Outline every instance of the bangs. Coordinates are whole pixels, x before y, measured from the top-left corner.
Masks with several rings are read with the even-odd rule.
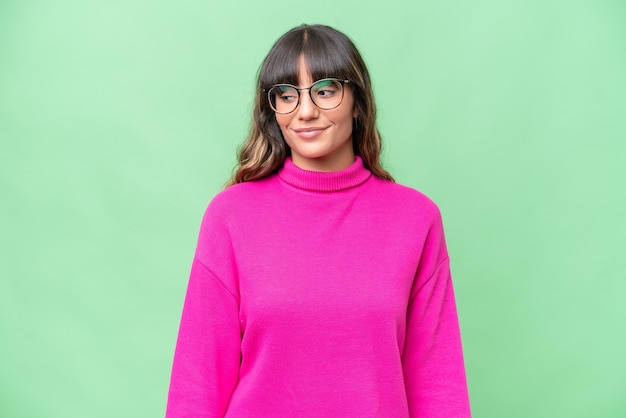
[[[350,66],[350,45],[343,42],[332,34],[317,30],[300,30],[290,32],[283,36],[276,44],[264,62],[259,75],[259,81],[262,88],[268,88],[273,85],[282,83],[298,85],[298,64],[300,56],[303,56],[309,73],[313,81],[328,78],[350,79],[354,82],[354,74],[349,70],[354,66]]]
[[[267,57],[261,69],[259,76],[259,82],[262,88],[268,88],[275,84],[287,83],[288,84],[297,85],[298,81],[298,59],[301,53],[302,46],[294,42],[289,42],[282,48],[274,48]]]
[[[343,52],[341,48],[332,47],[330,48],[322,42],[314,42],[318,40],[314,38],[305,44],[301,54],[304,58],[308,71],[314,81],[326,78],[350,79],[354,80],[350,73],[349,56]]]

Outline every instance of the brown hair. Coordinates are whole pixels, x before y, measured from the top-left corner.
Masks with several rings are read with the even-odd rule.
[[[361,157],[365,167],[378,177],[392,181],[392,176],[380,165],[381,139],[376,124],[376,108],[369,73],[360,54],[351,40],[344,34],[328,26],[318,25],[302,25],[292,29],[283,35],[272,47],[261,66],[258,75],[252,125],[249,135],[238,152],[238,163],[234,174],[226,186],[243,182],[257,180],[275,173],[282,165],[291,151],[284,140],[264,90],[277,83],[298,84],[298,58],[304,56],[309,71],[313,80],[333,77],[350,80],[357,116],[353,121],[352,139],[355,154]]]

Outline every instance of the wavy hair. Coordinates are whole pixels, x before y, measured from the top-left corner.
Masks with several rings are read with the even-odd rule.
[[[331,77],[350,80],[357,116],[353,121],[352,139],[355,154],[361,157],[365,167],[375,175],[383,179],[394,181],[392,177],[380,164],[380,157],[382,146],[380,134],[376,125],[376,108],[369,73],[359,52],[352,41],[344,34],[331,27],[322,25],[301,25],[286,32],[273,46],[264,60],[258,73],[252,124],[248,137],[238,151],[238,160],[234,174],[226,186],[244,182],[258,180],[277,172],[291,151],[285,142],[264,90],[278,83],[298,84],[298,57],[303,56],[313,80],[317,80]]]

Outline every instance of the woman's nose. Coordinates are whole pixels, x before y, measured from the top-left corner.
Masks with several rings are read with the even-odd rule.
[[[319,109],[317,107],[313,102],[310,96],[309,91],[302,91],[300,97],[300,101],[298,109],[298,117],[301,119],[311,119],[317,117],[319,113]]]

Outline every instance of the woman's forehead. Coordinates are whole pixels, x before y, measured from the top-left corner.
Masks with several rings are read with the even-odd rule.
[[[301,51],[295,59],[291,59],[286,56],[274,61],[267,69],[264,78],[263,84],[267,86],[277,84],[291,84],[300,87],[307,87],[316,81],[327,78],[335,78],[346,79],[350,78],[346,65],[339,57],[334,57],[334,59],[327,55],[313,54]]]
[[[313,79],[313,75],[310,73],[306,58],[302,55],[299,56],[297,67],[298,71],[297,78],[298,87],[307,87],[312,84],[315,80]]]
[[[320,63],[310,59],[303,54],[301,54],[297,60],[295,77],[289,77],[291,82],[296,84],[300,87],[307,87],[319,80],[327,78],[345,78],[344,71],[338,71],[334,68],[338,66],[319,65]]]

